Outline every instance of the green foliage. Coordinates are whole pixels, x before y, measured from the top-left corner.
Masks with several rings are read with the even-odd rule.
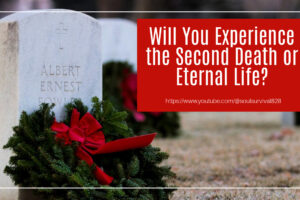
[[[78,159],[74,153],[79,144],[75,142],[71,145],[67,146],[55,140],[55,133],[49,129],[54,120],[54,113],[50,111],[54,105],[42,104],[39,109],[31,114],[23,112],[21,116],[19,125],[13,128],[14,134],[3,148],[9,148],[13,150],[14,154],[10,159],[10,163],[5,169],[5,173],[10,175],[15,184],[26,187],[102,187],[103,189],[62,190],[42,189],[34,191],[39,195],[48,200],[52,199],[109,200],[117,199],[122,200],[132,199],[163,200],[168,198],[172,190],[162,189],[155,190],[143,189],[110,189],[100,185],[93,175],[94,166],[90,167],[85,162]],[[99,155],[93,156],[94,162],[99,166],[101,166],[106,173],[115,178],[110,186],[115,187],[162,187],[166,186],[166,178],[175,176],[168,167],[158,165],[169,156],[157,148],[150,146],[144,148],[109,154]],[[124,120],[127,116],[126,112],[118,112],[110,102],[99,102],[98,98],[93,98],[93,107],[90,112],[100,123],[103,127],[103,131],[107,142],[112,140],[134,136],[133,130],[129,128]],[[66,106],[66,110],[67,116],[64,123],[69,124],[72,110],[75,108],[80,112],[82,116],[87,112],[87,107],[83,105],[80,100],[75,100]]]
[[[164,137],[177,137],[180,133],[180,121],[178,113],[174,112],[165,112],[158,116],[154,116],[149,113],[142,113],[146,115],[146,120],[142,122],[137,122],[134,117],[131,111],[127,111],[129,115],[127,121],[128,125],[133,129],[135,133],[140,134],[138,135],[145,134],[155,132],[159,133],[159,136]],[[103,77],[106,77],[103,81],[103,85],[104,91],[103,90],[104,100],[108,100],[112,102],[115,107],[119,110],[127,109],[123,107],[123,99],[121,95],[122,91],[120,86],[124,78],[124,70],[128,70],[131,74],[133,71],[132,66],[125,62],[109,62],[103,65]]]

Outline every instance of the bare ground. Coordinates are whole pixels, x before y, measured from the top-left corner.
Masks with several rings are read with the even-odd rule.
[[[259,113],[255,112],[245,113],[221,113],[181,113],[183,134],[180,138],[174,139],[158,139],[153,144],[160,147],[170,154],[170,158],[164,163],[172,166],[172,170],[177,173],[177,178],[169,181],[170,185],[175,185],[181,187],[283,187],[300,186],[300,129],[283,129],[280,125],[280,113]],[[174,194],[172,199],[247,199],[251,200],[260,199],[300,199],[299,193],[295,190],[273,190],[269,189],[263,190],[177,190]]]

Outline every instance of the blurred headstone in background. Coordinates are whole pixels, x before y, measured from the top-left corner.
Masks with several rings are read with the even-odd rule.
[[[0,0],[0,11],[12,11],[12,13],[0,13],[0,17],[3,17],[9,14],[12,14],[14,10],[15,11],[21,11],[37,9],[48,9],[53,7],[52,0],[12,0],[8,1]]]
[[[245,11],[294,11],[298,10],[300,1],[298,0],[242,0],[242,6]],[[299,16],[298,14],[294,13],[249,13],[252,19],[253,18],[259,18],[263,17],[272,18],[289,18]]]
[[[285,126],[295,126],[296,120],[296,116],[294,112],[282,112],[281,117],[282,125]]]
[[[282,125],[285,126],[300,126],[300,112],[282,112],[282,116],[281,117]]]
[[[16,5],[16,10],[24,10],[41,9],[48,9],[53,7],[52,2],[52,0],[16,0],[17,4]]]
[[[297,0],[243,0],[243,8],[245,8],[245,10],[251,11],[277,11],[294,10],[298,7],[299,3],[299,1]]]
[[[137,28],[136,23],[129,20],[121,19],[99,19],[99,23],[101,24],[102,30],[102,37],[101,41],[102,53],[103,63],[110,61],[125,61],[134,66],[135,72],[137,67]]]

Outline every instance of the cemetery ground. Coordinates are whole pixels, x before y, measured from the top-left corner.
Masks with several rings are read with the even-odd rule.
[[[154,146],[158,146],[170,154],[170,158],[164,163],[172,166],[172,170],[177,173],[177,178],[169,180],[169,184],[181,187],[199,186],[204,187],[283,187],[300,186],[300,128],[290,129],[283,129],[280,125],[280,113],[258,113],[254,112],[242,113],[224,113],[181,113],[183,134],[179,139],[159,139],[155,140]],[[172,199],[285,199],[300,199],[300,193],[293,190],[178,190],[174,194]]]

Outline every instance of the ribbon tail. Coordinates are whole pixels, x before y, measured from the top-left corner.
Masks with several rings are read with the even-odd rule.
[[[113,181],[113,177],[111,177],[108,175],[102,170],[97,166],[96,167],[94,171],[94,175],[95,173],[96,178],[101,185],[108,185]],[[76,156],[80,159],[84,161],[90,166],[91,166],[95,163],[94,162],[91,156],[81,148],[79,147],[76,152]]]
[[[157,134],[158,133],[154,133],[150,134],[144,135],[139,136],[121,139],[115,140],[102,145],[97,149],[89,153],[96,154],[102,154],[111,153],[129,150],[133,149],[142,148],[147,146],[150,145]]]
[[[79,147],[76,152],[76,156],[80,159],[85,161],[89,166],[91,166],[95,163],[94,162],[91,156],[80,147]]]
[[[112,183],[110,182],[112,182],[114,178],[106,174],[102,169],[97,166],[94,172],[94,173],[96,177],[96,178],[101,185],[108,185]]]

